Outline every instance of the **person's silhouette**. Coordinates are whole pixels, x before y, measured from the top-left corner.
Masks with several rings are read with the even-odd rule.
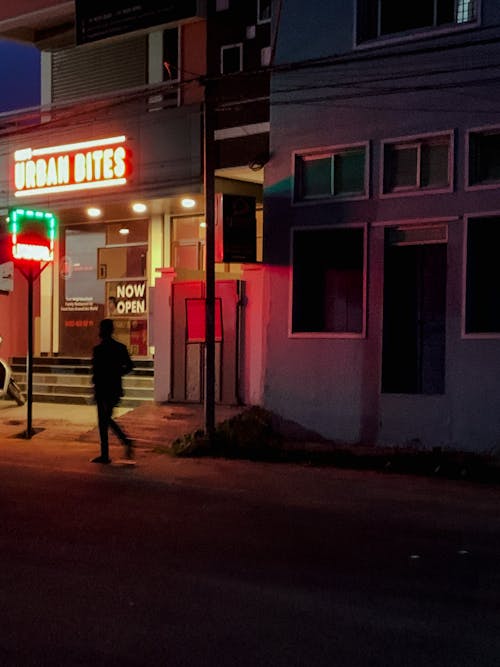
[[[93,348],[92,365],[92,380],[94,387],[94,394],[97,407],[101,454],[91,462],[105,464],[110,463],[108,437],[109,427],[116,434],[125,447],[125,454],[127,458],[131,459],[133,455],[133,442],[124,432],[113,418],[113,410],[119,402],[123,394],[122,377],[131,371],[133,366],[126,346],[113,338],[114,326],[112,319],[105,319],[100,322],[99,333],[101,342]]]

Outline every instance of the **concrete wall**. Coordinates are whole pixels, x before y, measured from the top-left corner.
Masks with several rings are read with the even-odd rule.
[[[396,46],[343,65],[298,68],[274,74],[272,82],[271,127],[271,159],[266,169],[264,248],[264,260],[270,273],[270,310],[264,404],[286,416],[339,441],[396,444],[447,445],[462,449],[484,450],[500,447],[500,380],[500,337],[483,339],[462,336],[464,217],[500,211],[500,188],[468,192],[465,187],[466,130],[499,123],[500,88],[495,71],[484,67],[486,62],[498,62],[500,51],[491,29],[484,44],[485,31],[474,31]],[[381,375],[384,235],[385,225],[445,219],[448,227],[447,264],[445,394],[432,396],[381,394]],[[368,230],[367,333],[362,339],[291,338],[287,330],[290,313],[290,232],[293,227],[332,226],[364,223]],[[370,142],[370,196],[365,200],[292,205],[292,151],[358,142]],[[454,138],[454,187],[449,193],[380,197],[381,140],[451,130]],[[328,48],[322,29],[329,19],[325,3],[313,2],[303,17],[298,0],[283,4],[283,19],[279,35],[278,53],[283,61],[292,56],[291,40],[300,25],[299,56],[306,59],[348,51],[351,41],[353,8],[350,3],[334,3],[340,10],[334,12],[337,22]],[[483,23],[499,24],[498,3],[483,2]]]

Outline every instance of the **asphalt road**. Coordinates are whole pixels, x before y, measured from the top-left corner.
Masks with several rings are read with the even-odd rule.
[[[88,444],[69,448],[58,457],[32,444],[20,444],[0,442],[0,665],[131,665],[272,667],[291,666],[496,666],[500,664],[500,489],[445,481],[297,466],[221,461],[179,461],[144,452],[136,468],[123,466],[101,467],[87,463]]]

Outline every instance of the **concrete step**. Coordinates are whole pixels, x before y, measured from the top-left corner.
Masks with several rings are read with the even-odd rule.
[[[37,382],[36,376],[33,382],[33,392],[46,394],[57,395],[86,396],[93,397],[93,387],[89,384],[84,385],[72,384],[54,384]],[[139,399],[148,401],[153,400],[154,394],[154,386],[136,386],[132,384],[123,387],[127,398]],[[27,386],[25,382],[16,380],[24,394],[27,390]]]
[[[93,402],[93,388],[91,382],[91,368],[90,359],[58,358],[35,358],[33,364],[33,401],[46,403],[89,404]],[[125,396],[120,404],[124,407],[137,407],[145,403],[151,403],[154,399],[154,369],[152,360],[134,360],[134,370],[128,375],[123,378]],[[11,361],[14,378],[25,394],[27,389],[26,366],[26,358],[16,358]]]
[[[33,383],[41,384],[53,386],[92,387],[91,379],[90,375],[75,375],[45,374],[33,373]],[[129,388],[152,389],[154,385],[154,377],[145,377],[129,375],[123,378],[123,385],[125,389]],[[22,374],[14,373],[14,378],[19,385],[26,384],[26,375]]]

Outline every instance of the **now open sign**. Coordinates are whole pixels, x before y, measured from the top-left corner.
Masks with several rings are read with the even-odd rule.
[[[110,285],[111,288],[108,294],[108,316],[130,316],[145,315],[147,312],[147,302],[146,297],[147,293],[146,286],[146,281],[142,280],[130,280],[132,281],[117,282]]]

